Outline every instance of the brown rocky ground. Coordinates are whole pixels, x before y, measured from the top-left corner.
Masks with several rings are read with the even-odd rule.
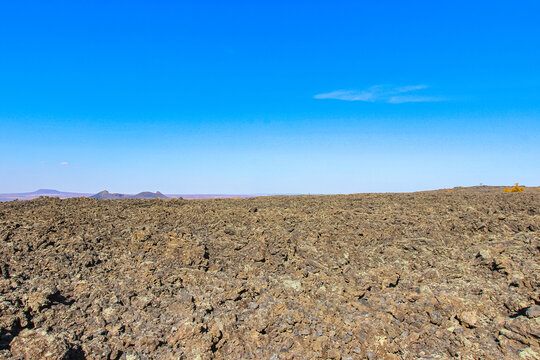
[[[450,193],[372,194],[344,196],[308,196],[207,200],[146,200],[44,199],[0,204],[0,358],[41,359],[331,359],[532,359],[539,358],[540,318],[540,193]]]

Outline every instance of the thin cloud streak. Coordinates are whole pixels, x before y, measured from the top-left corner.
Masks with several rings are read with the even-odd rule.
[[[387,85],[377,85],[361,91],[351,90],[341,90],[333,91],[328,93],[318,94],[313,97],[316,99],[332,99],[348,101],[379,102],[397,104],[419,102],[436,102],[445,101],[446,99],[442,97],[417,95],[414,92],[428,88],[428,86],[420,84],[421,85],[411,85],[399,87],[395,87]]]
[[[394,89],[396,90],[394,91],[401,93],[413,91],[420,90],[428,88],[426,85],[414,85],[410,86],[406,86]]]
[[[365,91],[360,92],[354,91],[349,91],[339,90],[328,93],[324,94],[319,94],[314,96],[315,99],[334,99],[350,101],[367,101],[371,102],[375,101],[373,94]]]
[[[394,96],[389,99],[388,99],[387,103],[398,104],[404,103],[423,102],[437,102],[446,101],[446,99],[441,97],[437,97],[417,96],[412,95],[408,96]]]

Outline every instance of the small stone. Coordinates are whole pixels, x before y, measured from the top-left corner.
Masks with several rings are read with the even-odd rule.
[[[287,287],[292,288],[297,291],[300,291],[302,288],[301,281],[299,280],[284,280],[283,283],[283,285]]]
[[[533,318],[540,317],[540,306],[536,305],[529,307],[526,311],[526,316],[529,318]]]
[[[481,249],[476,256],[478,258],[483,259],[481,260],[486,260],[491,259],[491,255],[489,251],[485,249]]]
[[[429,312],[430,319],[433,324],[437,325],[441,325],[443,320],[443,317],[440,311],[436,310]]]
[[[469,328],[474,327],[476,326],[478,319],[476,313],[477,312],[463,312],[458,318],[463,324],[464,325]]]
[[[257,309],[259,305],[255,302],[250,302],[249,305],[250,309]]]
[[[329,349],[328,352],[328,357],[332,359],[340,359],[341,357],[340,353],[338,349]]]

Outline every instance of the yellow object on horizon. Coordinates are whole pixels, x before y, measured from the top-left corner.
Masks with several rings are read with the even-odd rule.
[[[523,186],[519,186],[518,182],[517,184],[516,182],[515,185],[511,188],[510,188],[507,186],[504,191],[505,192],[523,192],[525,187]]]

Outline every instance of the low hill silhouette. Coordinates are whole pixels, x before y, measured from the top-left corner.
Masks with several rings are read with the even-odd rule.
[[[165,195],[158,191],[154,193],[152,192],[141,192],[137,194],[133,195],[131,194],[111,193],[105,190],[93,195],[89,198],[102,199],[156,199],[154,198],[168,199],[169,197]]]

